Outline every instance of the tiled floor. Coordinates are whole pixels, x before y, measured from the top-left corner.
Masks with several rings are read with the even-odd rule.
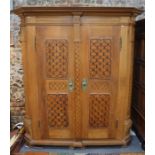
[[[28,152],[24,153],[21,153],[17,155],[59,155],[56,153],[52,153],[38,152]],[[120,153],[122,154],[118,154],[121,155],[143,155],[146,153]],[[119,155],[117,154],[102,154],[103,155]],[[82,154],[74,154],[77,155],[84,155]],[[63,155],[65,154],[60,154]],[[66,153],[65,155],[67,155]],[[94,155],[95,155],[95,154],[94,153]],[[100,154],[100,155],[101,155],[101,154]]]

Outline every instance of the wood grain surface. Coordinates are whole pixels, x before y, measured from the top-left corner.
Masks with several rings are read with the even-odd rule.
[[[22,7],[14,10],[14,13],[20,15],[22,22],[22,33],[21,33],[23,53],[24,73],[26,104],[26,114],[25,118],[26,136],[26,140],[32,145],[61,145],[77,147],[81,147],[87,145],[126,145],[130,140],[130,128],[132,123],[130,117],[131,94],[132,82],[133,60],[134,24],[134,19],[136,15],[140,13],[140,10],[132,8],[76,7]]]

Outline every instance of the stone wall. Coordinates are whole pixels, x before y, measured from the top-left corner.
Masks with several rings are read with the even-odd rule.
[[[24,94],[23,73],[23,68],[21,60],[22,55],[21,52],[21,47],[19,39],[20,33],[20,21],[19,17],[11,13],[10,17],[11,29],[10,28],[11,34],[11,57],[11,66],[10,70],[11,74],[10,86],[11,92],[11,126],[21,121],[23,121],[24,113],[24,105],[25,101]],[[145,4],[145,0],[13,0],[13,3],[11,3],[13,8],[21,6],[27,6],[31,5],[36,6],[73,6],[71,5],[80,6],[102,6],[111,7],[109,6],[118,7],[131,7],[144,8]],[[144,18],[144,13],[137,18],[139,21],[139,19]]]
[[[144,6],[144,4],[145,0],[13,0],[13,3],[14,7],[26,5],[43,6],[52,6],[57,5],[55,6],[60,5],[69,6],[74,5],[97,6],[126,6],[124,7],[130,6],[139,7]]]

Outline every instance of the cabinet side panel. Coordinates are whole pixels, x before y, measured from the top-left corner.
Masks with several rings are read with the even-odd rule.
[[[128,78],[128,82],[127,93],[128,93],[127,100],[126,110],[124,115],[125,115],[124,131],[124,136],[127,138],[129,136],[132,123],[131,118],[131,104],[132,88],[133,72],[133,68],[134,52],[134,33],[135,29],[133,25],[131,25],[129,26],[128,35],[128,64],[129,62],[128,67],[128,75],[127,73]],[[130,19],[134,21],[134,19]]]
[[[28,104],[31,110],[32,116],[32,137],[35,139],[39,139],[40,137],[40,124],[39,126],[40,119],[39,112],[40,114],[39,101],[39,96],[38,91],[39,93],[38,84],[38,76],[37,69],[38,71],[37,64],[37,58],[35,46],[35,26],[26,26],[26,38],[27,42],[26,47],[27,65],[26,63],[27,69],[28,67],[26,79],[28,80],[27,86],[27,90],[28,94],[27,93],[28,99]]]
[[[117,133],[117,138],[120,139],[124,138],[128,139],[129,137],[131,124],[132,124],[130,117],[130,113],[131,97],[132,81],[133,63],[133,41],[134,43],[133,37],[134,33],[134,29],[133,25],[126,26],[122,25],[121,28],[121,37],[122,43],[120,51],[120,55],[119,74],[119,82],[118,97],[117,116],[120,120],[119,124],[118,124],[120,127]]]
[[[23,79],[24,77],[24,83],[25,99],[25,112],[24,123],[25,129],[28,135],[29,134],[31,136],[32,136],[32,132],[31,119],[32,118],[31,107],[29,103],[29,81],[30,83],[29,78],[29,72],[28,61],[27,48],[26,44],[27,46],[27,39],[26,37],[27,33],[26,26],[22,25],[21,26],[21,34],[22,50],[22,61],[24,73]]]

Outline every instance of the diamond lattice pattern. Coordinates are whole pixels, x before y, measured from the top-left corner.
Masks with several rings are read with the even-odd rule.
[[[90,105],[89,109],[90,107],[89,114],[89,123],[90,127],[95,128],[101,128],[108,127],[109,119],[110,103],[110,95],[102,94],[96,94],[94,95],[90,95]]]
[[[106,78],[110,76],[111,74],[111,40],[109,39],[91,39],[90,42],[90,77],[93,78]]]
[[[68,65],[68,41],[63,39],[49,39],[51,40],[46,40],[45,44],[46,44],[46,74],[48,78],[65,78],[67,77]]]
[[[47,97],[48,113],[48,121],[49,127],[54,128],[64,128],[68,127],[69,124],[68,119],[68,110],[67,112],[68,106],[68,96],[64,94],[55,94],[51,95],[48,95]]]

